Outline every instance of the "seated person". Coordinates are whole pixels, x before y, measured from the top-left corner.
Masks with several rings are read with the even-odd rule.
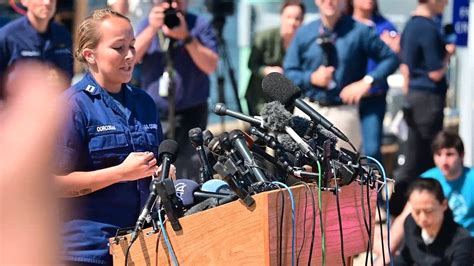
[[[453,213],[454,221],[470,231],[471,239],[474,239],[474,196],[471,192],[471,189],[474,185],[474,169],[464,166],[463,157],[464,159],[464,146],[460,137],[455,133],[445,131],[441,131],[435,138],[432,144],[433,158],[436,166],[422,174],[422,177],[431,177],[435,179],[440,183],[449,206]],[[404,208],[403,212],[394,220],[390,232],[390,244],[391,252],[395,253],[399,248],[403,238],[403,224],[406,217],[412,211],[409,202]],[[375,248],[379,248],[380,244],[374,244]],[[382,253],[376,250],[373,251],[376,253]],[[384,253],[389,254],[386,249]],[[383,247],[387,248],[386,243]],[[384,256],[388,259],[388,255]]]
[[[439,182],[432,178],[421,178],[412,183],[408,190],[408,201],[411,207],[411,212],[407,217],[404,223],[404,243],[400,255],[395,258],[394,265],[472,265],[471,248],[470,236],[468,231],[454,222],[452,214],[449,208],[441,186]]]

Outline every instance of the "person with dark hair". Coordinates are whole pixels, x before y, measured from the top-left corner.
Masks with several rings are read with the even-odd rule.
[[[368,94],[372,86],[386,80],[387,76],[394,72],[398,66],[398,59],[395,53],[383,42],[372,28],[356,21],[343,13],[343,0],[314,0],[320,11],[320,18],[299,28],[286,54],[283,65],[285,74],[294,84],[302,89],[304,96],[303,100],[324,116],[345,134],[356,148],[360,148],[361,140],[360,121],[358,111],[358,105],[362,97]],[[374,59],[378,64],[370,73],[366,73],[368,58]],[[301,111],[296,110],[294,114],[305,116]],[[341,146],[350,147],[344,143],[340,143]]]
[[[464,154],[464,146],[460,137],[455,133],[447,131],[441,131],[436,136],[432,144],[433,159],[437,167],[425,171],[420,177],[432,178],[436,179],[440,184],[445,197],[446,197],[448,205],[452,212],[455,222],[467,229],[474,241],[474,195],[471,190],[474,186],[474,169],[464,166],[463,160]],[[403,223],[408,214],[411,212],[411,204],[407,203],[404,207],[403,211],[394,221],[390,232],[391,236],[390,243],[392,252],[395,252],[399,248],[403,238]]]
[[[403,145],[405,152],[405,162],[396,172],[396,191],[404,191],[415,177],[434,166],[433,158],[430,154],[430,146],[438,132],[443,129],[444,109],[448,87],[446,73],[450,57],[454,51],[451,45],[446,44],[435,18],[444,11],[448,0],[428,0],[420,1],[414,12],[414,16],[407,22],[401,38],[401,55],[405,78],[407,82],[407,90],[404,101],[404,117],[408,127],[408,137]],[[401,209],[398,205],[404,204],[403,195],[394,194],[393,200],[394,206],[393,213],[398,214]]]
[[[272,72],[284,73],[282,66],[285,53],[291,42],[297,30],[303,22],[305,11],[305,6],[300,0],[287,0],[282,3],[280,11],[280,27],[269,29],[256,34],[252,45],[249,59],[248,66],[252,73],[250,78],[245,97],[248,105],[250,115],[259,115],[261,108],[265,101],[261,86],[262,80],[265,76]]]
[[[56,0],[45,1],[43,0],[21,0],[22,5],[27,8],[26,15],[11,22],[0,28],[0,81],[9,66],[13,65],[16,61],[24,59],[32,59],[51,64],[61,70],[66,74],[70,81],[73,76],[73,67],[72,40],[71,35],[65,27],[53,21],[52,19],[56,11]]]
[[[404,225],[404,243],[399,256],[395,257],[393,265],[472,265],[473,261],[471,256],[472,248],[469,232],[454,221],[443,192],[441,185],[436,179],[430,178],[422,178],[414,181],[410,186],[407,193],[411,207],[411,212],[406,218]]]
[[[166,1],[156,1],[147,18],[141,21],[137,28],[137,61],[142,63],[140,80],[141,84],[148,94],[154,99],[156,106],[156,112],[160,115],[165,135],[169,138],[173,138],[179,143],[180,153],[176,161],[178,176],[185,178],[197,178],[199,171],[199,160],[195,150],[189,140],[188,133],[190,129],[197,127],[203,129],[207,128],[208,110],[208,101],[210,90],[210,81],[209,77],[217,68],[219,57],[217,51],[218,39],[210,22],[205,16],[197,15],[187,11],[188,0],[173,0],[171,5]],[[165,23],[170,16],[164,13],[171,8],[175,11],[175,23]],[[175,111],[174,121],[169,121],[170,107]],[[168,88],[171,80],[174,87],[172,91]],[[171,102],[170,92],[174,93],[174,102]]]
[[[383,121],[386,109],[386,96],[389,86],[386,80],[382,80],[379,84],[372,86],[367,94],[360,100],[359,107],[359,114],[361,122],[362,136],[362,151],[365,155],[370,156],[382,162],[381,150],[383,131]],[[394,52],[398,54],[400,49],[399,43],[400,37],[395,26],[380,13],[377,0],[348,0],[348,12],[356,20],[373,28],[380,37]],[[367,66],[367,74],[376,68],[377,64],[374,60],[370,59]]]
[[[119,228],[126,228],[134,225],[150,193],[149,186],[152,175],[158,175],[157,155],[158,146],[162,139],[161,125],[157,117],[153,100],[142,90],[128,85],[135,65],[135,36],[128,18],[110,9],[98,9],[83,21],[77,29],[78,46],[75,52],[75,58],[86,66],[87,72],[83,79],[65,91],[64,97],[70,109],[66,116],[66,125],[61,134],[58,142],[57,157],[58,166],[56,181],[65,208],[63,233],[64,253],[63,258],[67,264],[80,265],[112,265],[112,258],[109,253],[108,239],[114,236]]]

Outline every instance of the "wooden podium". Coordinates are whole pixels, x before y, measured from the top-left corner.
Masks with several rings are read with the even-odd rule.
[[[280,265],[291,265],[292,235],[291,204],[287,190],[259,193],[253,197],[257,203],[251,210],[238,201],[234,202],[185,217],[179,219],[183,230],[175,233],[168,223],[166,227],[172,247],[180,265]],[[369,190],[371,213],[368,212],[366,189],[355,183],[342,187],[339,195],[343,232],[344,255],[348,263],[354,255],[365,252],[369,236],[364,224],[364,207],[368,223],[370,214],[374,222],[376,190]],[[302,186],[292,187],[296,208],[296,237],[295,256],[301,265],[307,265],[309,260],[312,231],[313,215],[311,194]],[[130,250],[129,265],[174,265],[161,234],[146,235],[152,228],[148,228],[143,231]],[[322,192],[323,223],[326,242],[326,265],[342,265],[340,238],[336,197],[333,192]],[[318,207],[318,191],[312,187],[315,197],[315,232],[311,264],[320,266],[322,261],[320,223]],[[126,252],[130,235],[115,244],[112,238],[110,242],[110,252],[113,257],[114,265],[124,265]],[[284,205],[283,224],[281,221],[282,205]],[[364,200],[364,206],[360,206]]]

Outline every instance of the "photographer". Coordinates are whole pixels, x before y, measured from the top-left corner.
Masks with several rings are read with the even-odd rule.
[[[207,100],[209,96],[210,81],[208,75],[215,71],[218,62],[217,45],[217,40],[212,27],[208,20],[203,17],[186,12],[187,0],[170,1],[157,3],[151,10],[148,17],[138,25],[136,46],[138,62],[142,62],[141,84],[152,97],[157,105],[157,110],[161,117],[164,132],[169,138],[170,126],[175,128],[175,134],[174,138],[180,145],[180,155],[176,162],[179,177],[190,177],[197,175],[199,167],[199,161],[193,159],[193,163],[189,163],[189,159],[195,152],[187,136],[190,129],[195,127],[206,128],[208,111]],[[176,112],[174,124],[169,124],[168,117],[169,105],[174,105]],[[169,77],[172,81],[172,85],[174,93],[174,102],[169,101],[168,81],[164,83]],[[169,71],[170,64],[174,70]],[[169,48],[167,44],[169,40]]]

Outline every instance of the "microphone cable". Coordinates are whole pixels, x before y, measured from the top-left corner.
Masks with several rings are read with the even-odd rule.
[[[169,252],[172,258],[173,262],[175,266],[178,266],[179,264],[177,260],[176,256],[174,253],[174,251],[168,238],[168,235],[163,223],[162,219],[160,214],[158,215],[159,221],[159,225],[161,229],[162,234]]]
[[[371,212],[370,195],[370,185],[368,181],[366,184],[366,195],[368,215],[368,226],[369,224],[368,231],[368,240],[366,254],[366,258],[365,265],[369,265],[367,263],[367,261],[370,254],[371,264],[373,266],[373,260],[372,245],[373,245],[371,237],[372,233],[372,216]],[[366,216],[364,214],[364,221]],[[362,199],[363,197],[363,192],[362,194]]]
[[[316,218],[316,207],[314,193],[310,186],[305,182],[301,181],[294,184],[296,185],[303,184],[305,187],[305,201],[307,204],[307,191],[309,191],[311,196],[312,215],[311,236],[311,241],[309,255],[308,262],[308,266],[312,265],[311,264],[312,256],[312,251],[314,246]],[[306,208],[306,204],[305,204],[304,225],[303,238],[303,242],[300,249],[297,259],[297,265],[299,265],[300,256],[302,251],[304,247],[304,240],[306,237],[305,228],[306,230],[306,214],[307,210]]]
[[[279,244],[278,263],[280,266],[282,265],[283,241],[283,223],[284,215],[285,203],[285,199],[284,195],[281,191],[281,189],[279,189],[279,192],[281,196],[281,202],[282,204],[280,217],[279,224]],[[278,226],[278,221],[277,224]]]
[[[378,200],[376,202],[378,216],[379,218],[379,225],[381,237],[381,248],[383,252],[382,253],[383,265],[386,265],[386,261],[384,243],[383,230],[383,226],[381,221],[382,221],[380,206]]]
[[[339,195],[339,188],[337,180],[337,177],[334,175],[335,186],[336,202],[337,207],[338,219],[340,235],[340,239],[341,255],[343,266],[346,266],[344,251],[343,234],[342,222],[340,206]],[[334,165],[332,164],[331,163],[332,169],[335,173]]]
[[[295,256],[296,236],[295,231],[296,233],[295,205],[294,197],[292,192],[290,188],[285,184],[278,181],[272,181],[271,183],[282,187],[286,189],[287,189],[290,199],[291,204],[292,220],[292,255],[291,253],[292,264],[290,265],[294,266],[295,264]]]
[[[321,166],[319,161],[316,161],[318,168],[318,205],[320,221],[320,228],[322,241],[321,245],[322,255],[322,266],[326,265],[326,264],[325,235],[323,223],[322,201],[322,173]],[[312,253],[312,248],[311,251]]]
[[[393,261],[390,244],[390,212],[388,186],[386,173],[384,168],[380,162],[374,158],[370,156],[364,156],[368,159],[374,162],[382,173],[384,181],[385,192],[386,202],[386,210],[387,216],[386,214],[387,233],[388,249],[388,253],[390,260],[390,265],[393,266]],[[386,251],[382,250],[383,254],[386,253],[384,252]],[[382,236],[380,237],[383,237],[383,233]]]
[[[369,200],[370,202],[370,197],[368,196],[369,184],[369,180],[370,170],[366,177],[365,182],[363,178],[364,176],[361,170],[360,169],[359,174],[361,177],[360,186],[361,190],[360,193],[361,197],[360,200],[361,200],[360,204],[362,211],[363,218],[365,229],[367,233],[368,237],[368,239],[365,257],[365,265],[368,265],[368,259],[371,246],[371,218],[370,205]],[[365,207],[364,198],[366,193],[364,191],[364,187],[365,183],[367,186],[367,198],[369,222],[367,220],[367,213]],[[361,164],[361,158],[358,163]],[[373,258],[371,261],[372,265],[373,263]]]

